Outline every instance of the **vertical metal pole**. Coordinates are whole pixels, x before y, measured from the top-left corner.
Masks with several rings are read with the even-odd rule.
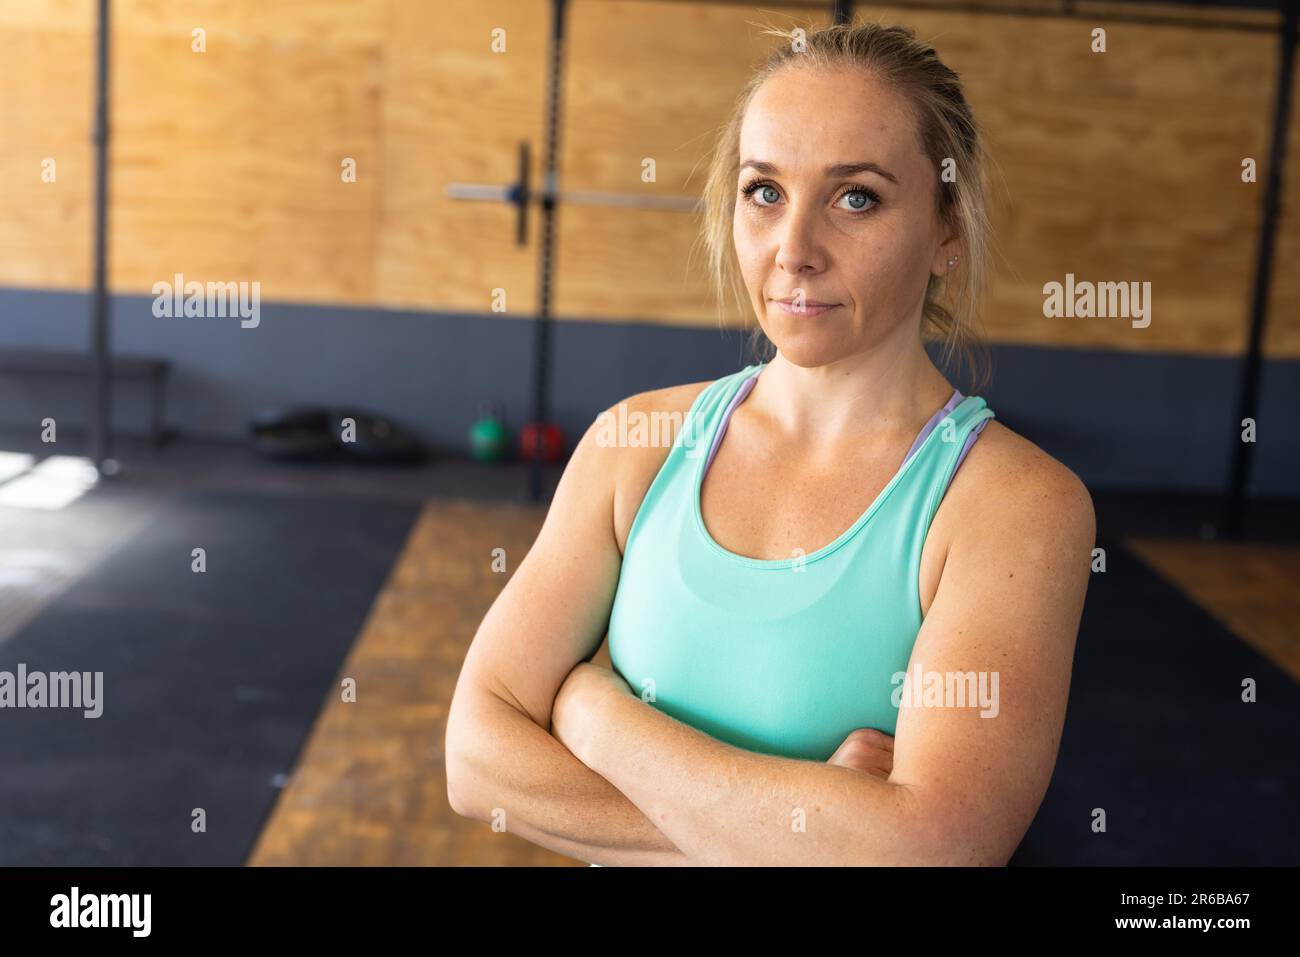
[[[852,16],[852,0],[833,0],[832,5],[832,10],[833,22],[836,24],[848,24]]]
[[[552,0],[552,33],[549,52],[548,87],[545,122],[545,141],[538,313],[534,329],[534,388],[532,421],[539,426],[549,420],[549,382],[551,315],[551,280],[555,249],[555,225],[556,205],[553,195],[558,192],[558,147],[562,93],[562,71],[566,0]],[[531,484],[531,498],[535,503],[541,500],[543,470],[541,432],[539,427],[535,440]]]
[[[1232,424],[1233,458],[1224,518],[1224,532],[1228,539],[1239,539],[1243,534],[1245,493],[1255,443],[1241,441],[1239,429],[1244,418],[1257,418],[1262,342],[1275,246],[1279,208],[1283,186],[1282,177],[1286,155],[1286,143],[1291,107],[1291,90],[1294,78],[1294,60],[1300,4],[1297,0],[1285,0],[1285,15],[1280,38],[1281,46],[1273,124],[1251,312],[1251,322],[1248,345],[1241,366],[1237,416]],[[1270,428],[1285,429],[1286,425],[1270,423]]]
[[[91,345],[94,361],[91,418],[91,455],[97,469],[104,475],[104,464],[111,454],[111,382],[107,277],[107,151],[109,136],[108,120],[110,23],[110,0],[98,0],[98,46],[95,100],[96,104],[95,121],[92,137],[95,149],[94,285],[92,294]]]

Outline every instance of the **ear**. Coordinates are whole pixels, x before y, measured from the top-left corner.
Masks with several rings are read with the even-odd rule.
[[[931,265],[931,273],[936,276],[945,276],[962,265],[962,258],[964,250],[960,235],[951,231],[937,249]]]

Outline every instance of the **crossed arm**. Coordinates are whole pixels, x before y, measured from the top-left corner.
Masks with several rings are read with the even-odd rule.
[[[1087,492],[1071,473],[1048,468],[1027,480],[1023,474],[974,529],[960,531],[953,540],[936,595],[915,642],[904,698],[911,689],[913,668],[928,674],[984,673],[997,693],[996,714],[982,716],[980,708],[902,707],[896,726],[893,770],[887,781],[835,765],[756,754],[713,739],[644,703],[610,670],[585,663],[593,651],[589,647],[577,666],[553,671],[551,700],[520,701],[505,686],[463,701],[448,719],[448,785],[453,807],[463,815],[487,821],[504,811],[507,830],[564,854],[600,864],[807,865],[1002,865],[1009,859],[1032,821],[1050,780],[1063,726],[1075,640],[1087,585],[1096,525]],[[472,747],[468,730],[477,722],[480,730]],[[527,647],[512,657],[527,660]]]

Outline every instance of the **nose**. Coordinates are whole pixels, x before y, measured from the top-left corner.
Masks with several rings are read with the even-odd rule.
[[[821,271],[825,266],[825,251],[817,236],[819,225],[815,212],[790,205],[781,225],[776,264],[782,270],[792,275]]]

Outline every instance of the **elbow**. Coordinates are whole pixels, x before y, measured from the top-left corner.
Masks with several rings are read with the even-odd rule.
[[[924,834],[917,839],[908,860],[901,862],[907,866],[938,867],[1005,867],[1009,861],[1012,851],[1006,851],[989,841],[987,835],[979,833],[969,826],[945,830],[940,836]]]
[[[457,790],[457,777],[454,771],[455,765],[450,754],[445,754],[445,775],[448,804],[456,815],[464,817],[468,816],[466,804],[460,800]]]
[[[491,703],[485,707],[471,699],[467,701],[455,695],[448,713],[443,745],[444,765],[448,803],[457,815],[474,820],[493,823],[493,809],[491,801],[484,799],[483,787],[497,779],[496,767],[505,757],[500,745],[502,737],[499,725],[501,711],[492,709]]]
[[[926,862],[929,866],[948,867],[1003,867],[1007,865],[1011,855],[987,844],[971,835],[962,834],[956,836],[936,852],[930,855],[930,860]]]
[[[900,863],[910,866],[949,867],[1006,867],[1020,840],[1009,841],[1004,822],[992,821],[969,806],[951,806],[946,803],[918,800],[915,789],[908,788],[908,830],[912,836],[910,854]]]
[[[461,802],[454,787],[450,773],[448,771],[447,780],[447,794],[449,806],[456,815],[463,817],[470,817],[466,804]]]
[[[459,800],[454,791],[448,788],[448,796],[450,807],[455,814],[465,819],[477,821],[482,820],[481,816],[475,813],[470,809],[470,805]]]
[[[466,772],[469,766],[461,736],[458,732],[459,722],[449,717],[443,746],[446,789],[449,806],[456,815],[470,819],[480,819],[472,799],[472,774]]]
[[[460,762],[453,760],[449,754],[446,763],[446,779],[448,803],[454,813],[459,816],[472,820],[484,820],[483,816],[478,812],[464,774],[457,770],[462,766]]]

